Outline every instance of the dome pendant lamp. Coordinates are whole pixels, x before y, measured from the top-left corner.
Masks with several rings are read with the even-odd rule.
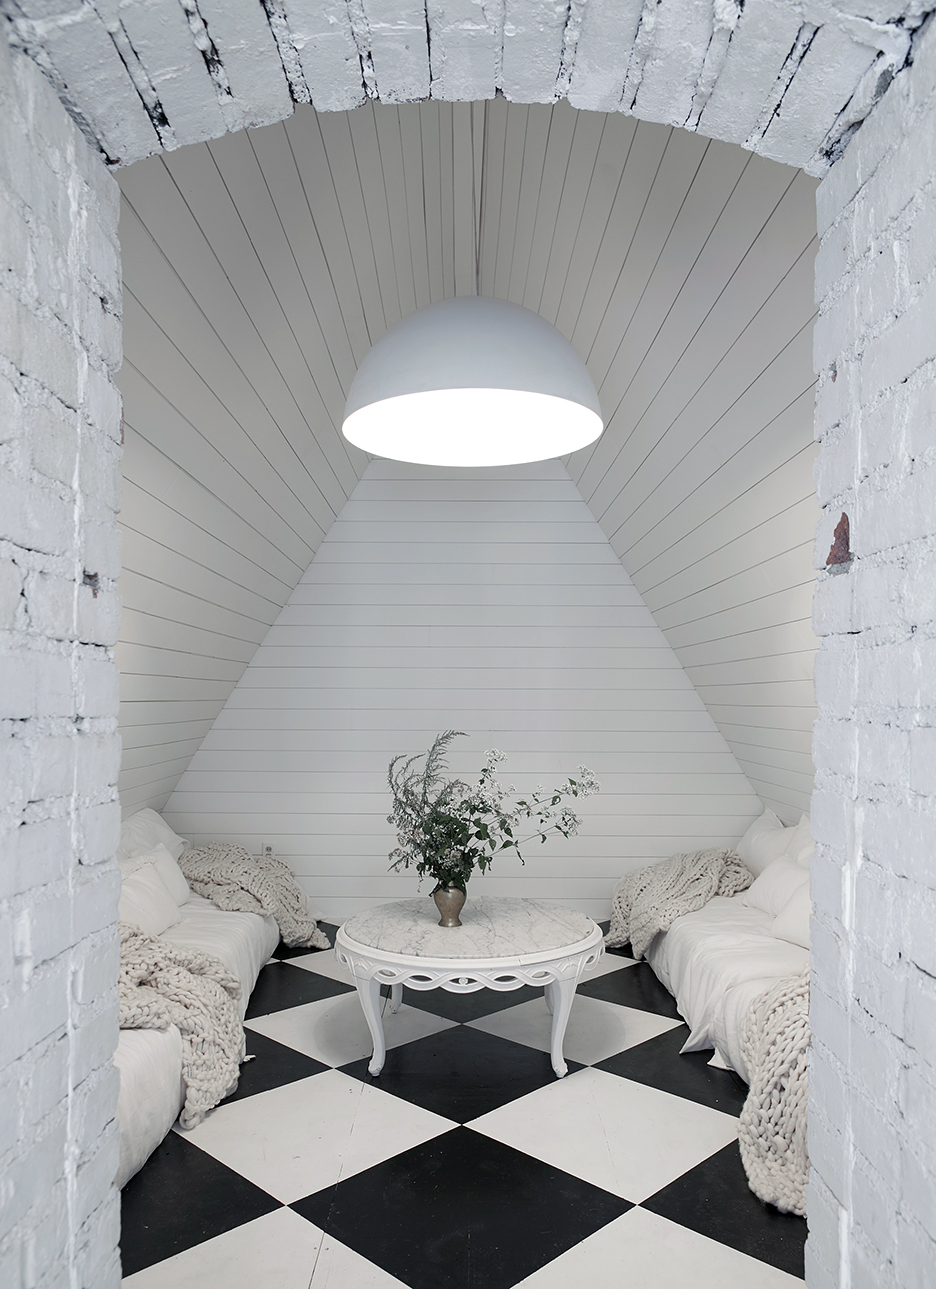
[[[376,456],[421,464],[445,466],[492,466],[552,459],[588,445],[601,434],[603,426],[597,392],[584,364],[568,340],[552,325],[522,306],[484,297],[463,296],[426,306],[392,327],[366,355],[350,387],[342,432],[350,442]]]

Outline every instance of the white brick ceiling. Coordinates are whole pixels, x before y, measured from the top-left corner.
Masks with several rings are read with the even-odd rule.
[[[247,127],[271,124],[290,116],[294,103],[310,102],[321,111],[347,110],[369,98],[389,105],[427,99],[462,103],[501,95],[518,103],[551,103],[565,97],[575,108],[632,114],[643,120],[681,126],[821,175],[911,54],[913,35],[928,10],[925,0],[627,0],[261,0],[0,0],[13,25],[12,37],[41,64],[80,125],[115,165]]]

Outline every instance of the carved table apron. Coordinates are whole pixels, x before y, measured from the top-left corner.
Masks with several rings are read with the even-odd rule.
[[[352,974],[373,1040],[374,1052],[368,1068],[376,1076],[384,1066],[386,1050],[380,1006],[380,987],[389,985],[391,1013],[398,1012],[404,984],[415,990],[443,989],[454,993],[470,993],[485,988],[508,992],[526,985],[544,987],[546,1005],[552,1014],[551,1063],[558,1078],[568,1073],[561,1049],[577,984],[583,972],[595,966],[604,953],[602,930],[583,913],[530,900],[485,898],[469,901],[462,913],[462,928],[437,928],[435,906],[427,899],[386,904],[349,919],[336,934],[336,956]]]

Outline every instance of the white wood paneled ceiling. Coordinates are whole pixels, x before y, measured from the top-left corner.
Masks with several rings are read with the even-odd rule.
[[[366,105],[351,112],[321,114],[302,106],[287,122],[154,157],[121,172],[125,305],[124,622],[121,645],[124,809],[164,802],[367,464],[339,435],[345,393],[361,357],[392,322],[431,301],[479,290],[533,308],[572,338],[597,382],[608,426],[598,446],[570,458],[570,472],[762,798],[792,816],[808,800],[812,638],[809,628],[813,535],[811,346],[814,181],[728,144],[617,114],[578,112],[566,104],[521,106],[499,99],[475,104]]]

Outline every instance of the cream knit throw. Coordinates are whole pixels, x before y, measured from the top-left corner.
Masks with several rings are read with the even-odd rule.
[[[210,955],[175,945],[160,937],[149,937],[133,924],[120,922],[121,960],[118,990],[120,1027],[128,1029],[165,1029],[174,1023],[182,1034],[183,1056],[182,1076],[187,1094],[180,1118],[182,1128],[192,1128],[236,1086],[245,1049],[244,1032],[236,1002],[242,993],[238,980],[222,963]]]
[[[808,970],[800,976],[782,978],[756,998],[743,1022],[740,1037],[741,1051],[751,1076],[750,1090],[740,1117],[739,1138],[742,1159],[751,1190],[763,1201],[801,1216],[805,1215],[805,1193],[809,1170],[806,1136],[808,1082],[807,1059],[809,1039],[808,1016]]]
[[[241,845],[224,842],[212,842],[203,847],[184,850],[178,862],[191,888],[225,911],[249,912],[274,916],[286,945],[326,949],[331,946],[308,913],[306,899],[291,870],[285,862],[274,857],[254,857]]]
[[[634,958],[641,958],[656,934],[669,928],[678,917],[701,908],[715,895],[731,896],[747,888],[753,880],[753,876],[736,853],[726,849],[709,849],[691,853],[674,855],[669,859],[626,874],[614,889],[610,930],[604,941],[610,947],[620,947],[630,942]]]

